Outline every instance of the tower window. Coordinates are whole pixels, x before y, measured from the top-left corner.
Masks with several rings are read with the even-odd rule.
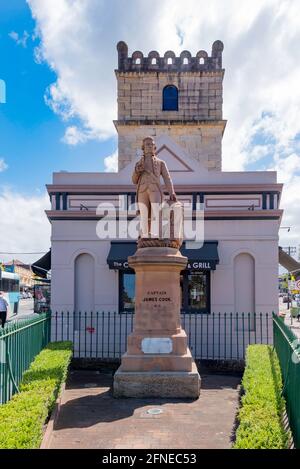
[[[174,64],[173,63],[172,57],[171,59],[170,56],[167,60],[167,64],[170,65]]]
[[[201,65],[204,64],[204,59],[202,56],[199,61],[200,66]]]
[[[178,90],[176,86],[172,85],[167,85],[163,90],[163,111],[178,111]]]
[[[156,65],[157,63],[157,59],[156,58],[152,58],[152,62],[151,63],[152,65]]]

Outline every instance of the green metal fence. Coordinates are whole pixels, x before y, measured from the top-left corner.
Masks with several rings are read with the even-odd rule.
[[[300,448],[300,341],[291,330],[284,322],[281,318],[274,315],[273,320],[274,345],[278,356],[283,378],[283,394],[285,398],[288,418],[296,448]]]
[[[35,356],[47,345],[50,340],[51,324],[51,317],[50,313],[44,313],[35,318],[29,318],[7,323],[5,328],[0,330],[0,404],[7,402],[15,392],[18,392],[18,386],[22,378],[24,371],[28,369]]]

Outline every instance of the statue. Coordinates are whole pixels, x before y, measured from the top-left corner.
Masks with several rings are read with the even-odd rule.
[[[136,165],[132,178],[137,187],[137,197],[140,214],[141,233],[135,254],[128,257],[128,266],[135,271],[135,314],[132,333],[127,337],[127,352],[122,356],[121,365],[114,375],[113,393],[115,397],[154,397],[199,398],[201,380],[197,368],[187,344],[187,333],[182,329],[180,316],[181,304],[180,274],[186,268],[188,259],[180,253],[180,246],[182,241],[183,205],[177,200],[166,163],[156,157],[154,140],[150,137],[143,139],[143,155]],[[162,176],[171,200],[165,200],[160,180]]]
[[[169,193],[169,204],[177,202],[177,200],[173,185],[166,163],[155,155],[156,147],[153,137],[145,137],[142,145],[143,155],[140,160],[136,163],[132,179],[133,183],[137,186],[137,200],[140,216],[141,238],[160,238],[161,229],[161,211],[164,200],[164,196],[161,184],[160,177],[162,176],[166,187]]]

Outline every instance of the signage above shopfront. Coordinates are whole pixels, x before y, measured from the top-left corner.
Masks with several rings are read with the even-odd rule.
[[[192,263],[188,262],[187,267],[188,270],[212,270],[213,268],[211,264],[211,262],[202,262],[193,261]],[[214,268],[215,270],[215,266],[214,264]]]
[[[216,266],[219,262],[217,245],[218,247],[218,241],[205,241],[201,248],[193,249],[187,249],[185,242],[183,244],[180,250],[182,255],[188,258],[187,270],[196,271],[203,271],[215,270]],[[136,242],[120,241],[112,241],[110,250],[107,258],[107,262],[110,269],[119,270],[131,270],[128,264],[128,257],[135,254],[137,247]]]

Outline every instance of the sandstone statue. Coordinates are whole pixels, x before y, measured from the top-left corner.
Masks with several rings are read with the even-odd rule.
[[[160,217],[162,205],[164,201],[164,196],[161,184],[161,176],[169,193],[169,203],[175,203],[177,200],[173,185],[166,163],[155,155],[156,147],[153,137],[145,137],[142,145],[143,155],[140,160],[136,163],[132,179],[133,183],[137,186],[137,198],[138,208],[140,215],[140,234],[141,238],[160,238]]]

